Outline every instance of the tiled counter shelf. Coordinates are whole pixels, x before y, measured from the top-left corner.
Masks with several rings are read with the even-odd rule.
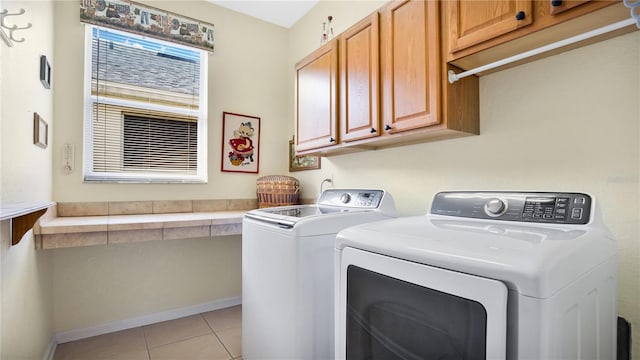
[[[243,214],[256,206],[255,200],[197,200],[199,201],[133,202],[123,202],[58,204],[56,216],[46,216],[34,228],[37,248],[48,249],[100,245],[108,245],[146,241],[186,239],[241,234]]]

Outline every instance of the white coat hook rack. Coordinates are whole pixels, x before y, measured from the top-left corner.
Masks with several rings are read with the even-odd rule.
[[[625,20],[590,31],[528,51],[473,69],[456,74],[453,70],[448,70],[448,79],[451,84],[463,78],[496,68],[508,64],[537,55],[585,40],[597,36],[611,32],[637,23],[636,19],[633,16],[632,18]],[[640,4],[640,0],[636,0],[636,4]]]
[[[9,47],[12,47],[14,42],[20,43],[26,40],[23,38],[18,39],[13,36],[15,31],[28,29],[32,27],[32,23],[27,23],[27,25],[23,27],[18,27],[18,25],[14,25],[10,26],[5,23],[5,18],[12,16],[17,16],[25,14],[25,10],[21,8],[18,13],[10,13],[6,8],[0,12],[0,36]]]
[[[636,22],[637,27],[640,28],[640,0],[624,0],[623,2],[626,7],[630,9],[630,12],[632,17]]]

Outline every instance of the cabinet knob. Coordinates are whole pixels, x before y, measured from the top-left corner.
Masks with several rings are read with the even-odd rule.
[[[551,3],[552,6],[555,7],[561,6],[563,2],[562,0],[552,0]]]
[[[525,12],[523,11],[519,11],[516,15],[516,20],[521,21],[519,20],[523,20],[525,17]]]
[[[392,128],[390,125],[386,124],[384,128],[385,131],[390,131]]]
[[[337,141],[335,139],[331,137],[329,140],[330,143],[334,143]]]
[[[375,133],[378,131],[374,128],[371,128],[370,131],[370,133]]]

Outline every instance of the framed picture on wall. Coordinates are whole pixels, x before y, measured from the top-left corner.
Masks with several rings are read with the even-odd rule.
[[[289,142],[289,172],[316,169],[320,169],[321,165],[321,156],[296,155],[295,150],[295,142],[292,138]]]
[[[48,123],[43,119],[42,119],[38,113],[34,113],[33,121],[34,127],[34,132],[33,141],[35,145],[42,148],[46,148],[48,145]]]
[[[46,56],[42,55],[40,58],[40,80],[44,87],[44,88],[49,89],[51,88],[51,78],[52,72],[50,63],[48,61]]]
[[[259,173],[260,124],[260,118],[258,117],[227,112],[223,112],[222,131],[223,136],[222,143],[222,154],[221,171],[226,172],[234,172]]]

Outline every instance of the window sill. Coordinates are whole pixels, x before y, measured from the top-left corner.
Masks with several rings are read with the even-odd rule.
[[[120,215],[65,217],[57,217],[34,228],[34,232],[36,239],[36,247],[40,249],[50,249],[102,245],[109,245],[147,241],[170,240],[233,235],[241,234],[243,214],[247,211],[220,211],[218,212],[152,214],[144,215]]]

